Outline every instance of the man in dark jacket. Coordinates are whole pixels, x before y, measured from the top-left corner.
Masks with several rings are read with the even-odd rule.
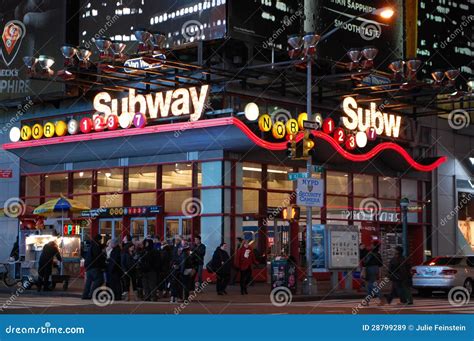
[[[203,271],[204,259],[206,251],[206,247],[201,241],[201,236],[199,235],[195,237],[195,245],[192,251],[197,273],[197,277],[199,285],[200,287],[202,284],[202,273]]]
[[[59,249],[55,241],[51,241],[44,246],[39,262],[38,275],[39,275],[38,280],[38,291],[41,291],[42,286],[45,291],[50,291],[51,289],[49,286],[49,279],[52,273],[54,258],[56,258],[60,261],[62,260],[61,258]]]
[[[121,279],[122,275],[121,260],[121,250],[119,245],[119,241],[116,239],[112,239],[110,246],[112,249],[110,256],[107,260],[107,277],[109,281],[107,284],[108,287],[111,288],[114,294],[114,300],[119,301],[122,297],[122,290]]]
[[[227,244],[222,242],[221,244],[215,251],[213,255],[212,262],[212,267],[215,272],[217,277],[216,286],[216,290],[218,295],[227,295],[226,288],[230,279],[231,267],[230,257],[226,250]]]
[[[106,257],[103,251],[103,247],[101,243],[101,235],[96,235],[93,240],[91,240],[89,249],[85,258],[86,280],[82,296],[82,299],[91,299],[94,291],[98,288],[103,285],[104,279],[104,273]]]
[[[139,269],[141,273],[143,286],[144,296],[144,301],[157,301],[158,277],[160,271],[160,267],[161,257],[159,252],[154,248],[154,244],[152,239],[144,239],[144,251],[143,255],[139,260]]]
[[[389,277],[392,282],[392,288],[391,293],[387,297],[387,301],[389,305],[394,297],[399,297],[401,302],[405,304],[412,305],[413,301],[411,293],[411,276],[410,267],[407,260],[403,255],[403,247],[397,246],[395,250],[395,256],[390,260],[389,267]]]

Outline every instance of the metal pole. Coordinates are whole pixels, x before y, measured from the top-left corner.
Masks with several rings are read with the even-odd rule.
[[[307,222],[306,231],[306,254],[307,276],[307,285],[305,294],[311,295],[312,291],[312,226],[312,210],[311,206],[306,206],[306,218]],[[312,87],[311,56],[307,56],[307,110],[308,120],[311,120],[312,116],[312,106],[311,99]],[[308,177],[311,178],[312,170],[312,166],[311,157],[309,157],[307,161],[307,167]]]
[[[402,232],[403,252],[403,256],[406,257],[408,256],[408,246],[407,227],[407,215],[408,207],[402,206]]]

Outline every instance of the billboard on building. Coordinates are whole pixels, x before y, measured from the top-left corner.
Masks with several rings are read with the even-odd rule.
[[[172,0],[140,0],[120,1],[112,3],[99,0],[81,0],[80,28],[82,45],[93,46],[93,37],[106,36],[114,40],[127,42],[128,53],[133,53],[135,48],[133,28],[143,28],[163,33],[167,36],[167,47],[170,47],[199,40],[211,40],[229,37],[261,44],[271,45],[277,42],[286,42],[287,36],[297,31],[303,12],[302,8],[298,8],[298,0],[272,1],[258,2],[250,0],[217,0],[207,1],[185,0],[176,1]]]
[[[403,45],[403,9],[401,0],[316,0],[316,7],[313,25],[316,32],[322,36],[337,27],[341,28],[325,40],[320,42],[318,52],[321,57],[337,61],[347,61],[346,52],[352,48],[362,48],[366,46],[373,46],[378,48],[378,54],[374,62],[376,68],[382,68],[394,60],[404,58]],[[391,19],[385,19],[369,13],[373,10],[391,6],[395,13]],[[354,18],[351,23],[346,22]]]
[[[84,46],[94,46],[93,37],[107,36],[114,40],[125,42],[127,46],[126,53],[134,53],[136,39],[132,31],[137,28],[143,28],[166,34],[168,47],[198,40],[209,40],[223,38],[226,32],[226,0],[203,1],[187,0],[176,1],[172,0],[135,0],[111,2],[107,2],[100,0],[82,0],[81,4],[80,23],[80,40]]]
[[[56,65],[63,63],[59,47],[65,42],[65,28],[66,2],[61,0],[54,0],[37,2],[35,1],[21,0],[19,1],[2,1],[0,8],[0,30],[2,34],[0,44],[0,101],[11,99],[32,97],[61,91],[63,86],[52,82],[29,80],[26,74],[27,69],[23,62],[23,57],[45,55],[55,58]]]

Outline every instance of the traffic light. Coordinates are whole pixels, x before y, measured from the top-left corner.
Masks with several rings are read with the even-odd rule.
[[[289,135],[289,139],[287,143],[287,152],[288,158],[293,159],[297,158],[296,157],[296,150],[297,146],[295,138],[295,135]]]
[[[295,205],[294,205],[287,207],[283,208],[282,213],[282,218],[285,220],[292,221],[296,221],[300,219],[300,207]]]
[[[314,140],[314,137],[310,132],[309,130],[305,130],[304,134],[303,145],[303,150],[302,157],[306,159],[309,157],[310,157],[311,151],[314,148],[315,144],[313,138]]]

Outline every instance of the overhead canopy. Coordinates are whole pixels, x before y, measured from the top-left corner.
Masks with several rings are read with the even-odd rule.
[[[276,151],[287,150],[286,141],[274,143],[266,141],[257,136],[250,128],[240,120],[234,117],[226,117],[190,122],[164,124],[137,128],[99,132],[88,134],[81,134],[4,144],[3,149],[12,152],[32,164],[43,165],[72,162],[88,161],[137,156],[155,156],[174,153],[211,150],[246,151],[252,148],[260,148]],[[351,153],[344,149],[330,136],[320,131],[312,131],[316,139],[317,158],[327,163],[356,162],[368,162],[376,158],[380,159],[393,169],[400,170],[411,168],[420,171],[431,171],[445,161],[446,157],[422,160],[415,160],[400,146],[391,142],[383,142],[376,145],[371,149],[362,154]],[[300,133],[296,140],[303,138]]]

